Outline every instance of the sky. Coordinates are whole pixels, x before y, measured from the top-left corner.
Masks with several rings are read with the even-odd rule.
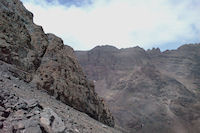
[[[174,49],[184,44],[196,43],[200,43],[200,0],[22,0],[22,1],[26,8],[34,14],[34,22],[39,25],[41,25],[46,33],[52,33],[62,38],[65,44],[70,46],[77,50],[88,50],[93,48],[98,45],[112,45],[118,48],[123,48],[139,46],[145,49],[157,48],[158,46],[161,50]]]

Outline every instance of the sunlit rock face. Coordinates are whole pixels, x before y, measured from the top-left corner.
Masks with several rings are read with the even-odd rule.
[[[0,0],[0,60],[6,63],[13,65],[13,68],[9,70],[11,72],[17,77],[24,80],[28,83],[32,83],[36,85],[38,89],[44,89],[51,95],[55,96],[59,100],[71,106],[80,111],[84,112],[93,118],[100,121],[105,124],[110,126],[114,126],[114,120],[112,116],[107,108],[104,104],[103,100],[99,98],[94,90],[94,86],[92,82],[87,81],[76,58],[75,59],[73,48],[64,45],[61,39],[52,34],[45,34],[41,26],[35,25],[33,22],[33,14],[25,9],[25,8],[19,0]]]
[[[99,95],[104,98],[116,120],[116,124],[126,129],[131,132],[146,132],[177,133],[181,132],[188,133],[192,132],[196,133],[200,132],[200,128],[198,126],[200,123],[200,88],[200,79],[199,75],[200,69],[200,44],[191,44],[187,45],[184,45],[176,50],[169,50],[162,52],[158,49],[154,49],[146,51],[138,47],[123,49],[118,49],[111,46],[99,46],[89,51],[76,51],[76,55],[88,78],[95,81],[95,88]]]

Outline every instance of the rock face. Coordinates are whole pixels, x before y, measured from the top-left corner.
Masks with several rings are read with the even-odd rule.
[[[93,83],[88,82],[85,77],[73,53],[73,49],[68,46],[64,45],[61,39],[52,34],[44,34],[42,27],[38,26],[33,23],[33,14],[26,10],[22,4],[19,0],[0,0],[0,60],[6,63],[13,65],[9,71],[13,73],[14,76],[23,80],[28,83],[35,84],[38,89],[42,89],[46,90],[49,94],[55,96],[59,100],[71,106],[80,111],[84,112],[93,118],[100,121],[105,124],[110,126],[114,126],[114,120],[106,106],[104,105],[103,100],[99,98],[95,92]]]
[[[1,104],[0,108],[2,109],[0,110],[1,116],[1,121],[2,127],[1,125],[0,130],[1,132],[10,133],[14,132],[37,133],[41,133],[45,131],[45,129],[47,133],[47,131],[39,120],[40,116],[42,118],[43,114],[40,115],[41,112],[42,114],[43,107],[37,103],[37,101],[31,102],[34,104],[29,104],[30,101],[27,101],[18,97],[14,94],[9,92],[8,90],[3,90],[1,87],[0,89],[1,93],[0,94],[1,101],[0,105]],[[51,127],[48,128],[52,130],[52,132],[56,132],[59,131]],[[65,129],[64,125],[63,127],[64,127],[62,131],[66,130]],[[62,121],[60,120],[59,122],[61,123]]]
[[[88,82],[85,77],[73,53],[73,49],[68,46],[64,46],[61,39],[51,34],[48,34],[49,46],[48,46],[44,55],[41,61],[41,64],[37,70],[35,76],[34,74],[33,82],[37,84],[37,88],[44,89],[48,91],[50,95],[54,95],[57,99],[73,107],[78,110],[86,113],[92,117],[110,126],[114,126],[114,121],[109,111],[105,106],[102,99],[99,98],[95,92],[93,83]]]
[[[200,44],[191,44],[189,45],[184,45],[176,50],[162,52],[158,49],[154,49],[146,51],[138,47],[123,49],[111,48],[111,46],[99,46],[89,51],[77,51],[76,54],[80,63],[89,79],[95,81],[95,88],[98,94],[105,99],[110,108],[112,113],[115,117],[116,123],[130,132],[139,132],[146,133],[150,132],[173,133],[196,133],[200,132],[200,128],[196,125],[200,124],[200,82],[199,72],[200,70]]]
[[[13,73],[9,71],[14,66],[1,61],[0,62],[0,121],[0,133],[88,133],[92,132],[105,133],[120,133],[120,132],[93,119],[84,113],[82,113],[74,109],[69,106],[58,100],[53,96],[48,95],[46,91],[42,89],[37,89],[35,83],[27,83],[17,77],[13,76]]]

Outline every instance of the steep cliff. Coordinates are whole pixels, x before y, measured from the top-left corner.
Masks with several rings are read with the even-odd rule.
[[[188,133],[192,132],[196,133],[200,132],[198,125],[200,124],[200,110],[199,112],[200,104],[199,100],[200,98],[200,83],[199,85],[200,80],[199,76],[200,66],[199,62],[200,54],[200,44],[191,44],[189,45],[184,45],[176,50],[169,50],[162,52],[158,49],[154,49],[146,51],[138,47],[123,49],[111,48],[111,46],[99,46],[89,51],[77,51],[76,54],[80,63],[89,79],[95,81],[95,88],[99,95],[105,99],[111,110],[111,111],[115,118],[117,124],[131,132],[143,132],[180,133],[178,132]]]
[[[104,104],[103,100],[99,98],[94,90],[94,84],[87,81],[74,55],[73,49],[68,46],[64,45],[61,39],[52,34],[45,34],[41,26],[35,25],[33,22],[33,14],[26,10],[25,8],[19,0],[0,0],[0,60],[6,63],[11,64],[9,71],[16,77],[23,80],[28,83],[36,85],[38,89],[42,89],[46,90],[49,94],[55,96],[59,100],[66,104],[71,106],[78,110],[83,112],[87,114],[93,118],[103,123],[113,127],[114,125],[114,120],[106,106]]]
[[[37,89],[35,83],[27,83],[15,76],[11,70],[13,69],[13,65],[8,64],[0,60],[0,132],[3,133],[92,133],[120,133],[120,131],[116,130],[93,119],[87,115],[83,112],[80,112],[65,104],[59,100],[57,100],[54,96],[48,95],[46,90],[42,89]]]

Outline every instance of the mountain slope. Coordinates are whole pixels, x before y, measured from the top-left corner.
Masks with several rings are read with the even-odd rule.
[[[111,46],[99,46],[89,51],[77,51],[76,54],[80,63],[89,79],[94,81],[96,90],[100,96],[104,98],[109,106],[116,120],[116,124],[117,124],[131,132],[137,131],[138,132],[164,132],[162,133],[170,132],[175,133],[184,132],[189,133],[193,132],[196,133],[200,131],[199,127],[196,125],[200,124],[200,112],[199,110],[200,106],[199,97],[200,87],[199,83],[200,79],[198,74],[199,70],[200,44],[193,45],[184,45],[176,50],[162,52],[158,49],[154,49],[146,51],[138,47],[133,48],[121,49],[114,48],[110,49]]]
[[[47,91],[43,89],[37,89],[36,84],[32,83],[27,83],[17,77],[13,76],[13,73],[9,71],[14,68],[13,66],[4,62],[0,61],[0,121],[0,133],[13,133],[17,132],[22,133],[20,132],[27,133],[58,133],[62,132],[63,133],[91,133],[95,132],[100,133],[120,133],[120,132],[93,119],[87,115],[83,112],[78,111],[58,100],[54,96],[48,95]]]
[[[33,14],[27,10],[19,0],[0,0],[0,58],[1,64],[6,65],[11,65],[8,70],[4,72],[0,70],[1,73],[12,73],[12,76],[24,81],[24,83],[31,84],[35,85],[35,89],[44,90],[49,94],[53,96],[58,100],[78,110],[87,114],[93,118],[109,126],[114,127],[114,120],[109,110],[105,105],[103,100],[99,98],[94,90],[94,86],[92,82],[87,81],[77,60],[75,56],[72,48],[64,45],[61,39],[52,34],[45,34],[41,26],[39,26],[33,23]]]

